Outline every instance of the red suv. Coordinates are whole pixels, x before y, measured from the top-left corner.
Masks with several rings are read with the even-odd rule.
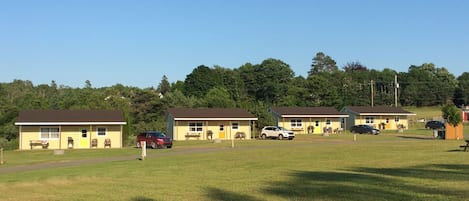
[[[142,141],[146,141],[146,146],[150,146],[154,149],[159,148],[172,148],[173,143],[172,139],[168,137],[164,134],[160,132],[156,131],[146,131],[148,132],[143,132],[137,135],[136,140],[136,144],[138,148],[141,148],[141,143]]]

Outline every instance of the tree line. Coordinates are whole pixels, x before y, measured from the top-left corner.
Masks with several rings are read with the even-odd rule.
[[[307,77],[296,76],[290,66],[279,59],[269,58],[258,64],[247,63],[234,69],[217,66],[210,67],[202,65],[195,68],[182,80],[170,83],[167,77],[163,76],[156,87],[141,88],[117,84],[107,87],[95,88],[87,79],[83,88],[76,88],[60,85],[53,81],[49,84],[34,85],[30,80],[15,80],[10,83],[0,83],[0,147],[16,149],[18,145],[18,128],[13,124],[20,110],[29,109],[115,109],[123,111],[127,122],[124,134],[124,142],[132,143],[134,134],[143,130],[166,130],[165,113],[168,108],[177,107],[202,108],[229,108],[236,107],[245,109],[259,118],[256,126],[260,127],[274,123],[268,109],[272,106],[299,106],[303,107],[328,106],[339,109],[348,105],[359,106],[376,105],[401,106],[441,106],[450,103],[459,106],[467,105],[469,101],[469,73],[465,72],[457,78],[444,67],[438,67],[431,63],[410,66],[407,72],[400,72],[387,68],[380,71],[369,68],[358,62],[350,62],[339,68],[334,60],[320,51],[313,58]]]

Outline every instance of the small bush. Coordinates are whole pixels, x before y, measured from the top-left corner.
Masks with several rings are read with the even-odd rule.
[[[4,138],[0,138],[0,148],[3,148],[5,150],[13,150],[18,149],[19,145],[19,143],[18,139],[16,139],[10,140],[10,141]]]

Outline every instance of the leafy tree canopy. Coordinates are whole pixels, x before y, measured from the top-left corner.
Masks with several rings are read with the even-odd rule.
[[[313,60],[310,71],[308,72],[308,76],[311,76],[317,73],[323,72],[332,73],[338,70],[338,68],[336,64],[336,61],[331,58],[330,56],[326,55],[322,52],[318,52],[313,59]]]

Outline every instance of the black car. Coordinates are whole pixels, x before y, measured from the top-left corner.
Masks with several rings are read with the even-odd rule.
[[[429,121],[425,124],[425,128],[428,129],[443,129],[445,128],[445,124],[443,122],[439,121]]]
[[[372,127],[373,126],[367,125],[355,125],[350,128],[350,132],[352,133],[356,133],[363,134],[363,133],[367,134],[371,134],[378,135],[380,132],[380,130]]]

